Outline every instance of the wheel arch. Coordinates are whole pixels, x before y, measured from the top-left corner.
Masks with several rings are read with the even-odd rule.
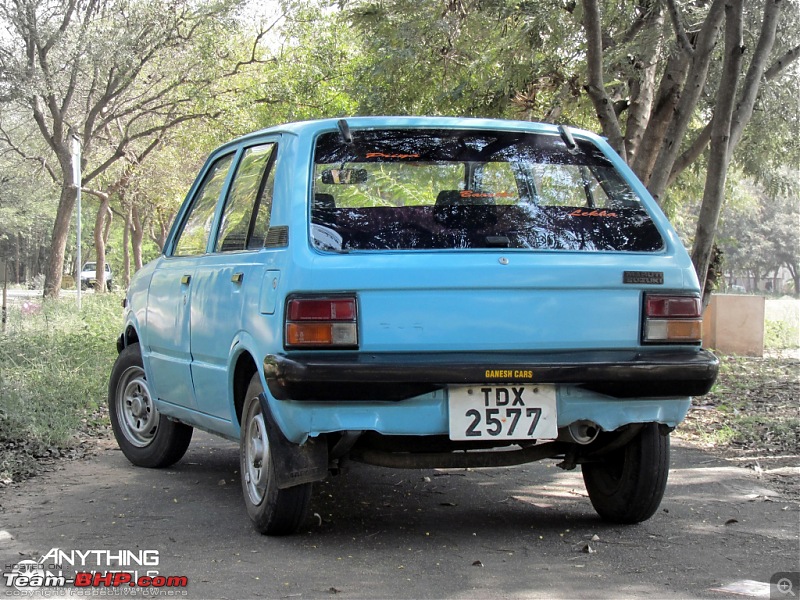
[[[127,323],[124,330],[117,339],[117,349],[118,353],[121,353],[123,349],[132,344],[139,342],[139,335],[137,330],[133,323]]]
[[[243,350],[235,359],[232,381],[232,390],[235,413],[237,423],[241,423],[243,409],[249,384],[253,376],[258,370],[257,364],[251,353],[247,350]]]

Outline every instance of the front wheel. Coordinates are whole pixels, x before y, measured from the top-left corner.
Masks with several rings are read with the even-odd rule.
[[[249,384],[243,409],[240,438],[240,472],[244,498],[248,513],[260,533],[267,535],[287,535],[295,532],[304,520],[310,503],[312,484],[308,483],[281,489],[277,485],[269,440],[259,397],[264,390],[257,372]]]
[[[600,462],[583,464],[582,471],[585,484],[591,502],[597,513],[605,520],[617,523],[630,524],[642,522],[650,518],[658,509],[666,487],[669,468],[669,435],[661,435],[657,423],[647,423],[635,438],[621,448],[612,452]]]
[[[120,448],[130,462],[137,466],[157,468],[170,466],[182,458],[189,446],[193,431],[192,427],[172,421],[160,415],[155,406],[143,367],[139,344],[129,344],[119,355],[113,367],[109,383],[108,400],[109,414],[114,434]]]

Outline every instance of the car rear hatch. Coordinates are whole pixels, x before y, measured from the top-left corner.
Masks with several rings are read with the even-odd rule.
[[[285,388],[272,390],[276,395],[298,399],[337,395],[343,398],[372,397],[378,384],[384,397],[401,397],[453,383],[493,380],[575,383],[613,394],[680,395],[703,393],[710,384],[709,357],[699,352],[699,300],[689,258],[657,208],[649,206],[598,145],[581,137],[498,131],[396,129],[325,133],[317,141],[309,225],[311,250],[306,263],[295,266],[292,295],[286,307],[285,355],[270,357],[267,372]],[[663,313],[645,314],[650,305],[661,307]],[[648,293],[663,301],[647,302]]]

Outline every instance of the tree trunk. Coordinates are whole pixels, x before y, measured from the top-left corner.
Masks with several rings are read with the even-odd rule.
[[[711,136],[710,153],[703,197],[696,229],[692,258],[704,296],[711,293],[706,285],[707,275],[711,258],[714,239],[725,190],[726,175],[733,149],[731,142],[731,126],[735,105],[736,93],[744,49],[743,42],[743,0],[728,0],[725,5],[725,55],[714,114]]]
[[[129,206],[124,208],[126,209],[126,216],[125,225],[123,231],[123,285],[126,290],[129,286],[131,277],[130,245],[130,232],[132,225],[132,207]]]
[[[138,212],[138,209],[134,206],[132,209],[132,226],[131,230],[132,238],[132,247],[134,262],[134,271],[136,272],[142,268],[142,245],[144,232]]]
[[[639,146],[645,133],[655,94],[655,84],[658,67],[658,58],[663,41],[663,26],[664,22],[663,13],[658,7],[654,7],[652,14],[648,19],[645,32],[646,38],[650,43],[646,44],[646,48],[636,60],[637,64],[638,77],[630,82],[631,98],[626,126],[625,140],[626,158],[629,165],[634,164]]]
[[[793,294],[795,298],[800,298],[800,269],[798,269],[796,265],[792,265],[787,263],[787,268],[789,271],[794,283],[794,287]]]
[[[65,252],[71,223],[70,223],[76,200],[76,192],[71,169],[62,167],[64,174],[64,183],[62,187],[52,234],[50,250],[46,269],[44,287],[44,298],[58,298],[61,290]]]
[[[167,238],[169,234],[170,229],[170,225],[168,221],[161,217],[158,222],[159,232],[155,241],[158,246],[160,251],[163,251],[166,243]]]
[[[96,274],[95,293],[105,293],[106,289],[106,275],[105,271],[106,257],[106,244],[107,238],[105,234],[111,219],[108,195],[101,198],[101,202],[97,212],[94,231],[94,240],[96,252]]]
[[[16,237],[16,245],[15,268],[15,284],[19,285],[21,278],[21,264],[20,259],[21,253],[20,248],[22,244],[22,234],[18,233]]]
[[[644,184],[648,184],[657,160],[659,151],[680,97],[680,92],[688,75],[689,61],[689,55],[685,52],[675,52],[670,55],[663,75],[648,119],[646,128],[640,141],[632,167],[634,171]]]

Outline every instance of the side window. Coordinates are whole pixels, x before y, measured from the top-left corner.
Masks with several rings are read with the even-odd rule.
[[[233,158],[232,154],[219,158],[209,170],[201,186],[196,195],[188,216],[179,235],[173,254],[177,256],[191,256],[204,254],[213,222],[216,206]]]
[[[588,206],[586,189],[580,166],[576,165],[556,164],[545,164],[533,165],[534,177],[540,203],[547,206],[556,206],[579,207]]]
[[[276,157],[279,150],[276,145],[271,144],[270,158],[265,164],[268,173],[264,179],[256,201],[255,210],[253,217],[253,231],[248,241],[247,249],[257,249],[263,247],[266,239],[270,224],[276,170],[275,166],[276,162]]]
[[[540,202],[544,205],[578,207],[609,208],[614,206],[600,178],[604,169],[597,168],[593,169],[582,165],[550,164],[534,165],[533,170]],[[627,186],[622,186],[619,193],[624,194],[628,193]]]
[[[510,162],[490,162],[479,166],[475,174],[475,189],[491,200],[490,204],[517,204],[519,200],[518,184]]]
[[[270,160],[274,152],[275,145],[270,143],[246,149],[238,166],[224,209],[215,251],[220,252],[240,251],[263,246],[264,235],[260,231],[250,232],[256,222],[254,218],[262,217],[265,212],[268,225],[271,202],[272,172],[266,180],[264,175],[270,165]],[[266,208],[264,200],[266,195],[269,199]]]

